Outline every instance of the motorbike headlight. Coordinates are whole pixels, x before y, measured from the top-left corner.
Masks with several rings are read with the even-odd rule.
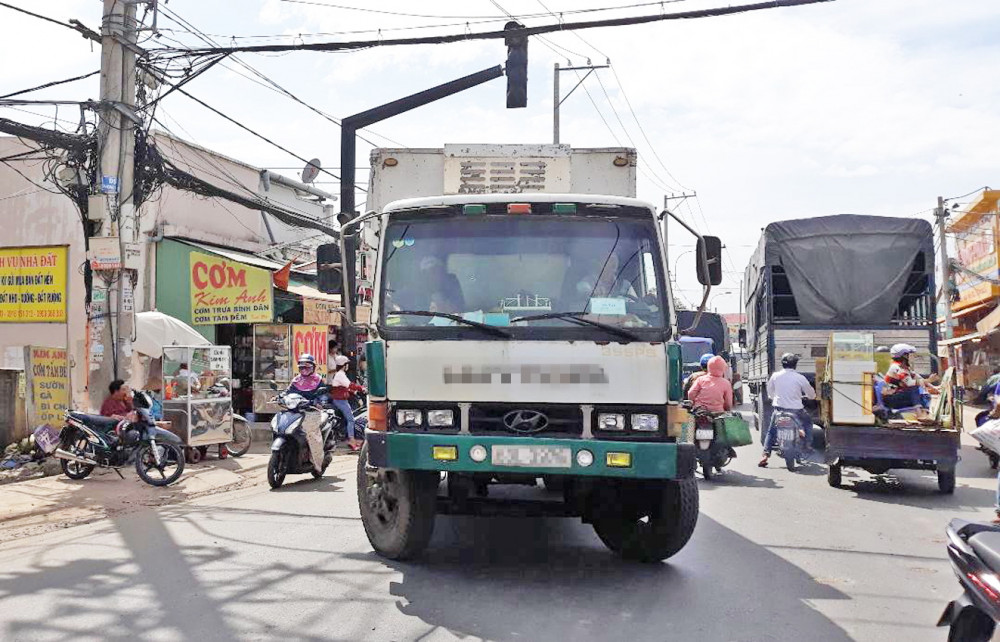
[[[605,413],[598,414],[598,430],[615,431],[622,431],[625,427],[625,417],[623,414]]]
[[[422,413],[420,410],[410,409],[401,409],[396,411],[396,421],[398,426],[419,426],[422,422]]]
[[[427,414],[427,422],[430,427],[450,427],[454,425],[454,414],[452,410],[430,410]]]
[[[655,432],[659,429],[658,420],[658,416],[654,414],[641,413],[631,414],[631,429],[635,431]]]

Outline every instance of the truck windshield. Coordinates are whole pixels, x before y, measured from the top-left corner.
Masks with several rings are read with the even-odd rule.
[[[437,311],[496,326],[533,327],[581,327],[580,318],[620,328],[664,328],[665,318],[662,281],[655,227],[652,220],[562,215],[518,215],[458,217],[440,214],[392,221],[386,229],[383,277],[383,322],[390,326],[457,325],[453,319],[392,313],[408,311]]]

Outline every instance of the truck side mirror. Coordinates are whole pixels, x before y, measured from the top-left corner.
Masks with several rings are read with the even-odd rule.
[[[738,344],[742,347],[746,347],[747,343],[747,332],[745,328],[740,328],[738,331]]]
[[[341,252],[338,243],[330,243],[317,246],[317,283],[319,291],[330,294],[340,294],[343,288]]]
[[[697,264],[696,268],[699,283],[703,285],[719,285],[722,281],[722,243],[720,238],[712,236],[703,236],[698,239],[697,248]]]

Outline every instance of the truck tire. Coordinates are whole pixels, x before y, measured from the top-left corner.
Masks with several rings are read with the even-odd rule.
[[[593,526],[597,535],[608,548],[625,558],[648,563],[666,560],[681,550],[689,540],[694,531],[697,522],[699,509],[698,485],[694,478],[665,482],[661,488],[631,495],[626,491],[619,490],[615,510],[603,512],[594,519]]]
[[[943,470],[939,469],[937,472],[937,479],[940,492],[944,494],[953,494],[956,483],[956,475],[954,470]]]
[[[427,546],[433,533],[436,509],[436,498],[440,475],[435,471],[421,471],[381,468],[368,472],[368,444],[364,443],[359,457],[357,473],[358,499],[362,522],[368,539],[376,553],[389,559],[398,560],[410,559],[420,554]]]
[[[559,475],[543,475],[542,478],[545,490],[557,493],[564,493],[566,486],[566,477]]]
[[[829,487],[840,488],[842,484],[842,470],[840,464],[830,464],[828,468],[828,475],[827,473]]]

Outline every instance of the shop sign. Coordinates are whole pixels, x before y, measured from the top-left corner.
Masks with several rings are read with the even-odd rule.
[[[64,246],[5,248],[0,249],[0,322],[35,323],[65,323],[67,319],[67,302],[68,248]]]
[[[301,354],[311,354],[316,360],[316,372],[324,377],[328,372],[327,366],[328,350],[328,325],[292,325],[292,349],[293,357],[296,364]]]
[[[956,235],[957,262],[965,269],[981,275],[986,279],[997,279],[1000,275],[995,228],[995,212],[987,212],[966,230]],[[953,309],[961,309],[982,302],[991,300],[997,292],[997,287],[988,281],[981,280],[963,271],[956,271],[955,279],[960,295],[959,301],[953,304]]]
[[[273,297],[270,272],[223,258],[191,251],[190,256],[191,317],[193,325],[208,325],[234,323],[270,322],[273,317]]]
[[[29,426],[47,425],[59,427],[69,406],[70,383],[68,358],[66,349],[32,346],[27,346],[25,352],[26,394]]]
[[[315,324],[339,326],[341,322],[340,317],[340,304],[335,302],[309,298],[303,298],[303,321],[308,324]]]

